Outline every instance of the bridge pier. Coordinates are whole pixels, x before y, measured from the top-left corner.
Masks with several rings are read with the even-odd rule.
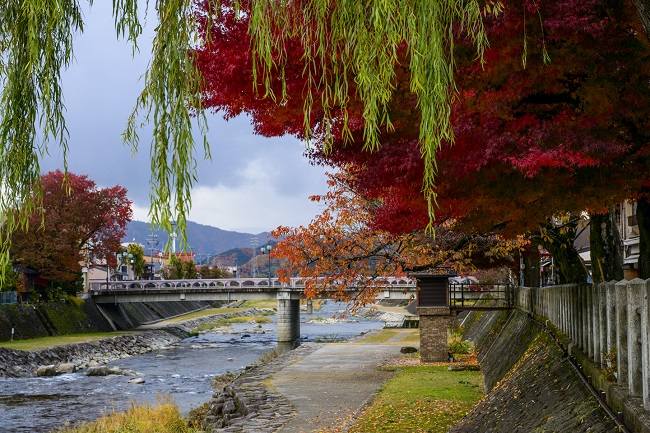
[[[278,342],[291,342],[300,338],[300,298],[292,299],[292,292],[289,290],[278,290],[277,295],[277,338]]]

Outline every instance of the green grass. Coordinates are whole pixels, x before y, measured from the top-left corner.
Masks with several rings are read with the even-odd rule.
[[[363,339],[361,342],[364,343],[383,343],[387,341],[391,338],[398,334],[398,331],[390,329],[384,329],[380,331],[380,332]]]
[[[174,323],[192,319],[206,316],[220,314],[238,312],[246,310],[248,308],[212,308],[198,311],[177,317],[167,320],[164,322]]]
[[[414,343],[419,344],[420,340],[420,336],[419,329],[414,329],[413,332],[404,337],[401,341],[403,343]]]
[[[263,316],[237,316],[229,318],[221,318],[214,321],[210,323],[205,323],[200,325],[192,330],[191,333],[196,336],[198,333],[203,332],[210,331],[217,328],[224,327],[234,323],[246,323],[250,322],[261,323],[270,323],[273,321],[269,317]]]
[[[402,338],[392,343],[397,344],[419,344],[419,329],[411,329],[401,328],[399,329],[384,329],[377,333],[369,336],[360,341],[363,343],[385,343],[399,334],[402,334]]]
[[[234,323],[246,323],[250,322],[261,323],[271,323],[272,319],[268,317],[264,316],[235,316],[237,317],[232,317],[224,320],[229,324]]]
[[[483,395],[482,386],[482,378],[480,372],[461,371],[451,372],[444,366],[413,366],[401,368],[392,379],[385,384],[370,407],[366,409],[349,432],[354,433],[376,432],[381,433],[397,433],[401,432],[422,433],[445,432],[471,410]]]
[[[248,301],[243,302],[242,307],[247,308],[266,308],[277,309],[277,300],[248,300]]]
[[[73,334],[57,336],[43,337],[26,340],[19,340],[4,342],[0,342],[0,347],[8,348],[10,349],[27,351],[40,349],[55,346],[76,343],[91,341],[106,338],[113,337],[128,333],[129,332],[103,332],[101,333],[93,333]]]

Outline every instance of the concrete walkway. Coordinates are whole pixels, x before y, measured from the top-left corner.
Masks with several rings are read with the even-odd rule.
[[[298,413],[294,419],[280,429],[279,433],[336,432],[345,431],[347,427],[367,404],[371,402],[381,386],[391,377],[392,373],[377,368],[383,360],[400,356],[400,345],[382,344],[363,344],[347,343],[345,344],[328,344],[274,374],[270,384],[294,405]]]

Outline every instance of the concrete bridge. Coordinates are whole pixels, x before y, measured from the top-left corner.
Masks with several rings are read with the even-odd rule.
[[[204,301],[277,300],[278,342],[290,342],[300,338],[300,300],[304,298],[304,284],[301,278],[292,278],[289,283],[280,282],[278,278],[229,278],[227,279],[164,280],[140,280],[93,283],[89,291],[91,298],[101,308],[101,304],[114,304],[134,302]],[[416,283],[409,278],[387,277],[375,279],[370,287],[378,291],[378,299],[412,299],[416,295]],[[347,287],[351,295],[367,286],[361,287]]]

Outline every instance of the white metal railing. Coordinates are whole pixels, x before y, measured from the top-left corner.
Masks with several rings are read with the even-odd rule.
[[[305,286],[302,278],[291,278],[289,282],[280,282],[278,278],[226,278],[224,279],[194,279],[172,280],[139,280],[123,281],[93,282],[91,285],[91,291],[98,292],[116,290],[166,290],[181,289],[185,290],[210,288],[237,289],[277,289],[281,288],[298,289],[304,289]],[[404,290],[415,289],[415,283],[410,279],[403,277],[387,277],[377,279],[374,285],[381,289],[391,288]]]

